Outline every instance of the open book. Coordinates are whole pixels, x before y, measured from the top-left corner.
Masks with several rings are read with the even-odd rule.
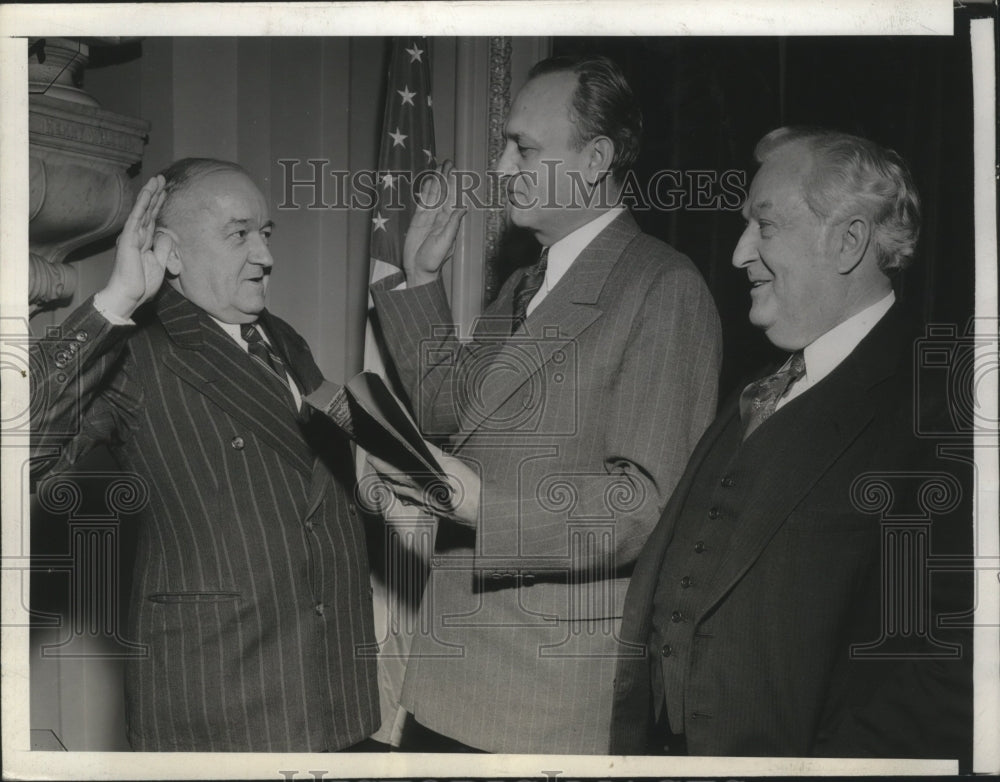
[[[360,372],[343,387],[325,380],[314,392],[305,397],[304,401],[328,417],[350,437],[368,452],[394,465],[422,483],[445,479],[444,471],[431,452],[405,408],[379,375],[371,372]]]

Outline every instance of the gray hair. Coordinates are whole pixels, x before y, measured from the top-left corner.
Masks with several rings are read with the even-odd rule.
[[[196,182],[211,174],[222,171],[234,171],[249,176],[244,168],[233,162],[210,158],[198,158],[191,157],[178,160],[159,173],[165,178],[165,199],[159,213],[158,224],[163,225],[174,216],[176,209],[175,201],[178,196]]]
[[[904,269],[911,263],[918,240],[921,218],[919,196],[907,165],[897,153],[872,141],[846,133],[818,128],[782,127],[768,133],[757,144],[754,154],[758,163],[762,163],[783,146],[797,142],[804,144],[814,156],[814,169],[804,184],[805,199],[810,209],[823,220],[836,220],[860,209],[870,216],[874,225],[873,234],[878,268],[886,274]]]

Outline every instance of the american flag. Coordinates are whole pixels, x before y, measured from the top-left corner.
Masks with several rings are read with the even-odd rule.
[[[425,38],[393,38],[378,165],[378,200],[372,213],[370,281],[374,282],[401,269],[404,237],[414,210],[411,187],[415,177],[422,171],[433,168],[435,157],[429,49]]]
[[[370,283],[402,270],[404,236],[414,212],[411,186],[417,174],[435,166],[435,152],[429,48],[425,38],[393,38],[378,163],[378,200],[372,212]],[[414,554],[427,561],[433,548],[433,520],[427,517],[427,522],[413,530],[396,529],[389,525],[385,545],[385,569],[380,578],[373,573],[375,625],[385,627],[385,636],[380,633],[379,680],[383,724],[374,738],[397,745],[405,711],[398,704],[416,615],[409,606],[419,599],[423,586],[423,567],[410,567]],[[372,326],[372,301],[369,295],[369,312],[366,326],[364,368],[386,377],[385,365]],[[357,448],[357,466],[359,481],[369,471],[363,449]]]
[[[412,185],[421,172],[435,168],[435,151],[431,88],[430,53],[426,38],[420,37],[392,38],[385,106],[380,139],[380,149],[376,179],[378,197],[371,216],[370,261],[369,284],[402,270],[403,248],[406,232],[415,210]],[[366,323],[363,367],[382,376],[393,387],[392,378],[388,376],[384,358],[372,326],[374,301],[369,293]],[[365,472],[364,451],[359,448],[357,452],[357,470],[359,477]],[[393,388],[398,395],[402,389]]]

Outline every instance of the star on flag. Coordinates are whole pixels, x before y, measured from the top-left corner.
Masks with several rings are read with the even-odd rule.
[[[406,53],[410,55],[411,59],[410,62],[422,62],[422,58],[423,50],[418,48],[417,44],[413,42],[412,48],[405,49]]]
[[[408,105],[414,106],[413,98],[416,94],[416,92],[409,91],[408,85],[404,85],[403,90],[399,90],[395,91],[401,96],[402,101],[401,105],[410,104]]]
[[[393,147],[398,146],[405,147],[404,141],[408,136],[401,133],[398,125],[395,131],[388,134],[393,140]]]
[[[382,216],[379,212],[372,220],[374,226],[373,231],[377,231],[379,230],[386,231],[385,226],[389,219]]]

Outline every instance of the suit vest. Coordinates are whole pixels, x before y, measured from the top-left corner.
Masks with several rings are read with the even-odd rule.
[[[711,717],[686,710],[684,701],[686,677],[699,621],[710,606],[703,605],[706,590],[728,550],[733,533],[740,527],[742,513],[755,482],[768,467],[768,454],[781,447],[789,429],[799,426],[816,414],[815,395],[803,395],[784,406],[754,432],[746,441],[742,441],[742,424],[737,410],[733,409],[730,419],[701,464],[677,520],[676,529],[666,550],[654,596],[651,628],[648,649],[655,716],[659,719],[665,704],[670,730],[676,734],[684,733],[687,720]]]

